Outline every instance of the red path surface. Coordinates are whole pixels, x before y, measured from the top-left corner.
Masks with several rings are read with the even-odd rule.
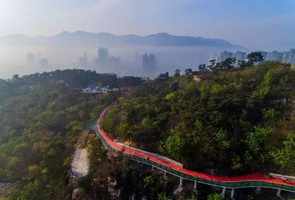
[[[101,120],[105,115],[107,111],[103,111],[101,115],[97,125],[98,130],[101,138],[105,141],[108,146],[117,151],[129,156],[138,158],[155,163],[166,168],[173,170],[185,175],[204,181],[212,182],[221,185],[227,183],[234,183],[241,184],[247,182],[253,182],[264,183],[268,185],[270,184],[279,189],[283,186],[287,186],[290,190],[287,191],[295,191],[295,181],[290,181],[279,178],[271,177],[265,175],[260,173],[234,177],[220,176],[216,176],[203,173],[186,169],[179,163],[168,158],[155,154],[131,147],[116,141],[110,135],[110,134],[102,129],[99,124]],[[254,185],[258,187],[260,186]]]

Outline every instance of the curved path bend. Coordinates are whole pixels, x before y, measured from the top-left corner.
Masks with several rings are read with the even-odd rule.
[[[101,114],[96,126],[97,135],[101,140],[103,142],[104,146],[111,150],[122,153],[124,155],[132,159],[157,168],[168,173],[178,177],[182,180],[187,180],[192,181],[196,184],[199,183],[221,188],[225,189],[229,189],[258,188],[269,188],[274,189],[279,191],[277,192],[284,191],[291,192],[295,193],[295,180],[289,180],[285,178],[270,176],[261,173],[257,173],[248,175],[232,177],[222,176],[218,176],[210,175],[205,173],[194,171],[184,168],[181,163],[175,161],[163,156],[138,149],[124,144],[117,141],[111,137],[109,133],[101,128],[100,123],[106,114],[107,110],[106,108]]]

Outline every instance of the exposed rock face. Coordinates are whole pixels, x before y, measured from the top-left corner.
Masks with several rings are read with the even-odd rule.
[[[79,138],[77,144],[76,150],[73,156],[73,159],[71,165],[71,171],[70,169],[71,174],[70,181],[70,186],[75,189],[73,189],[72,194],[72,200],[85,200],[89,199],[86,194],[84,190],[79,186],[79,181],[80,181],[85,177],[87,176],[89,172],[90,164],[88,152],[86,144],[88,139],[88,134],[87,132],[83,132]]]
[[[73,190],[72,195],[72,200],[82,200],[86,199],[85,196],[84,192],[81,188],[77,188]]]
[[[75,153],[74,156],[71,167],[72,169],[72,176],[79,178],[83,177],[87,175],[88,175],[89,169],[89,165],[88,152],[86,148],[82,149],[78,148]]]
[[[9,195],[10,191],[12,190],[15,185],[11,183],[1,183],[0,181],[0,200],[1,198],[1,197],[5,197]]]

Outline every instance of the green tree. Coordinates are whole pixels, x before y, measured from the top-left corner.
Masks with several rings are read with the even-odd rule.
[[[247,56],[249,64],[252,64],[250,65],[255,64],[261,62],[264,60],[264,56],[263,56],[262,52],[252,52],[247,55]]]
[[[283,171],[291,173],[295,173],[295,167],[294,169],[295,163],[295,134],[293,133],[292,135],[292,133],[288,135],[287,139],[283,142],[283,146],[281,149],[277,149],[273,154],[274,158],[276,162],[281,168]]]
[[[185,144],[184,141],[184,140],[179,134],[175,133],[173,134],[167,138],[164,144],[164,148],[169,155],[178,160],[181,160],[183,155],[182,154],[183,149]]]
[[[167,193],[161,192],[163,193],[158,194],[158,200],[169,200],[169,199],[166,194]]]
[[[221,195],[216,193],[212,194],[210,194],[207,199],[208,200],[222,200],[223,199]]]

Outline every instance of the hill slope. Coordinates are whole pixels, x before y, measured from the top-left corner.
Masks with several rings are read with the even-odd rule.
[[[295,174],[294,161],[295,133],[294,101],[295,73],[289,66],[275,63],[266,63],[259,66],[253,66],[242,69],[229,71],[222,71],[206,74],[206,79],[197,83],[191,76],[173,77],[166,80],[158,80],[149,82],[132,97],[121,99],[109,113],[103,123],[104,128],[123,141],[127,141],[132,144],[155,152],[159,152],[183,163],[189,168],[225,175],[233,175],[261,171],[270,172],[274,171],[284,173]]]

